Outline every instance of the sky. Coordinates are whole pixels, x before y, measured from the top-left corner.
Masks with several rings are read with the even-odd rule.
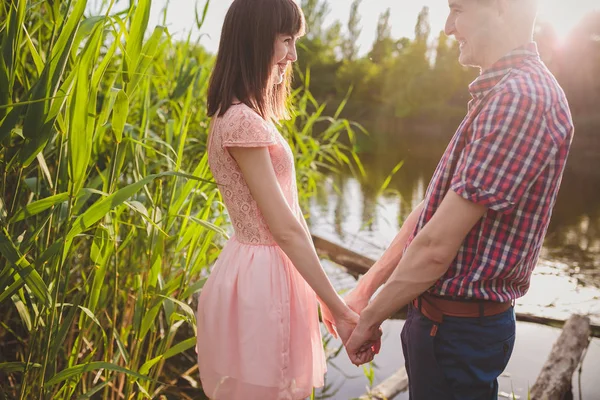
[[[448,10],[447,0],[363,0],[359,9],[361,17],[362,32],[359,42],[359,53],[363,54],[369,51],[376,35],[376,28],[379,15],[389,7],[391,11],[392,34],[394,38],[407,37],[413,37],[414,26],[419,12],[423,6],[428,6],[430,11],[430,20],[432,35],[436,36],[443,29]],[[540,13],[538,18],[549,22],[553,25],[559,38],[564,38],[568,33],[582,18],[586,13],[592,10],[600,10],[600,0],[540,0]],[[206,0],[170,0],[167,19],[167,27],[172,34],[180,38],[185,36],[189,31],[195,27],[194,18],[194,11],[196,2],[201,12]],[[201,42],[210,52],[216,52],[222,24],[227,10],[233,0],[212,0],[202,32]],[[328,0],[331,10],[328,16],[328,25],[339,19],[345,24],[348,18],[351,0]],[[161,24],[162,19],[161,12],[168,0],[152,0],[151,24]]]

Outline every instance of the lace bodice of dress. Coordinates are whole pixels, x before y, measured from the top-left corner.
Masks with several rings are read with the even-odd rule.
[[[264,120],[250,108],[242,103],[230,107],[224,115],[213,120],[209,135],[208,154],[209,165],[212,173],[217,183],[230,217],[238,241],[251,244],[274,245],[275,242],[261,212],[252,196],[239,167],[228,151],[227,147],[268,147],[271,160],[278,182],[287,202],[297,218],[301,217],[298,201],[295,177],[294,159],[289,145],[279,133],[273,123]]]

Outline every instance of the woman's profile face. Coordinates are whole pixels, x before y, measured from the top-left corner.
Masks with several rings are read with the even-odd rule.
[[[272,72],[272,82],[276,85],[281,84],[284,80],[287,69],[289,65],[297,60],[296,43],[297,37],[287,34],[278,34],[275,41],[274,48],[274,52]]]

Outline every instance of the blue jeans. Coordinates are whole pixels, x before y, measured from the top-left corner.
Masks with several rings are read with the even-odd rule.
[[[406,368],[409,379],[410,400],[498,400],[498,377],[504,370],[511,356],[515,339],[515,316],[513,307],[500,314],[486,317],[469,318],[444,316],[443,321],[438,327],[436,335],[431,337],[433,322],[426,317],[410,304],[408,314],[401,336]]]

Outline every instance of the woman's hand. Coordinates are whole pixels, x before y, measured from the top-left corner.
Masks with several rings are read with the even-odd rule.
[[[336,338],[340,338],[344,344],[346,343],[359,320],[359,315],[350,308],[346,306],[336,315],[333,314],[326,305],[320,302],[322,320],[328,332]]]
[[[327,306],[322,302],[320,300],[320,306],[322,322],[323,322],[327,330],[331,335],[337,339],[338,338],[338,334],[335,327],[335,320],[331,312]]]
[[[338,314],[340,315],[333,315],[335,328],[343,344],[345,345],[355,328],[358,323],[359,319],[359,315],[355,312],[350,309],[351,308],[345,307],[347,308]]]

